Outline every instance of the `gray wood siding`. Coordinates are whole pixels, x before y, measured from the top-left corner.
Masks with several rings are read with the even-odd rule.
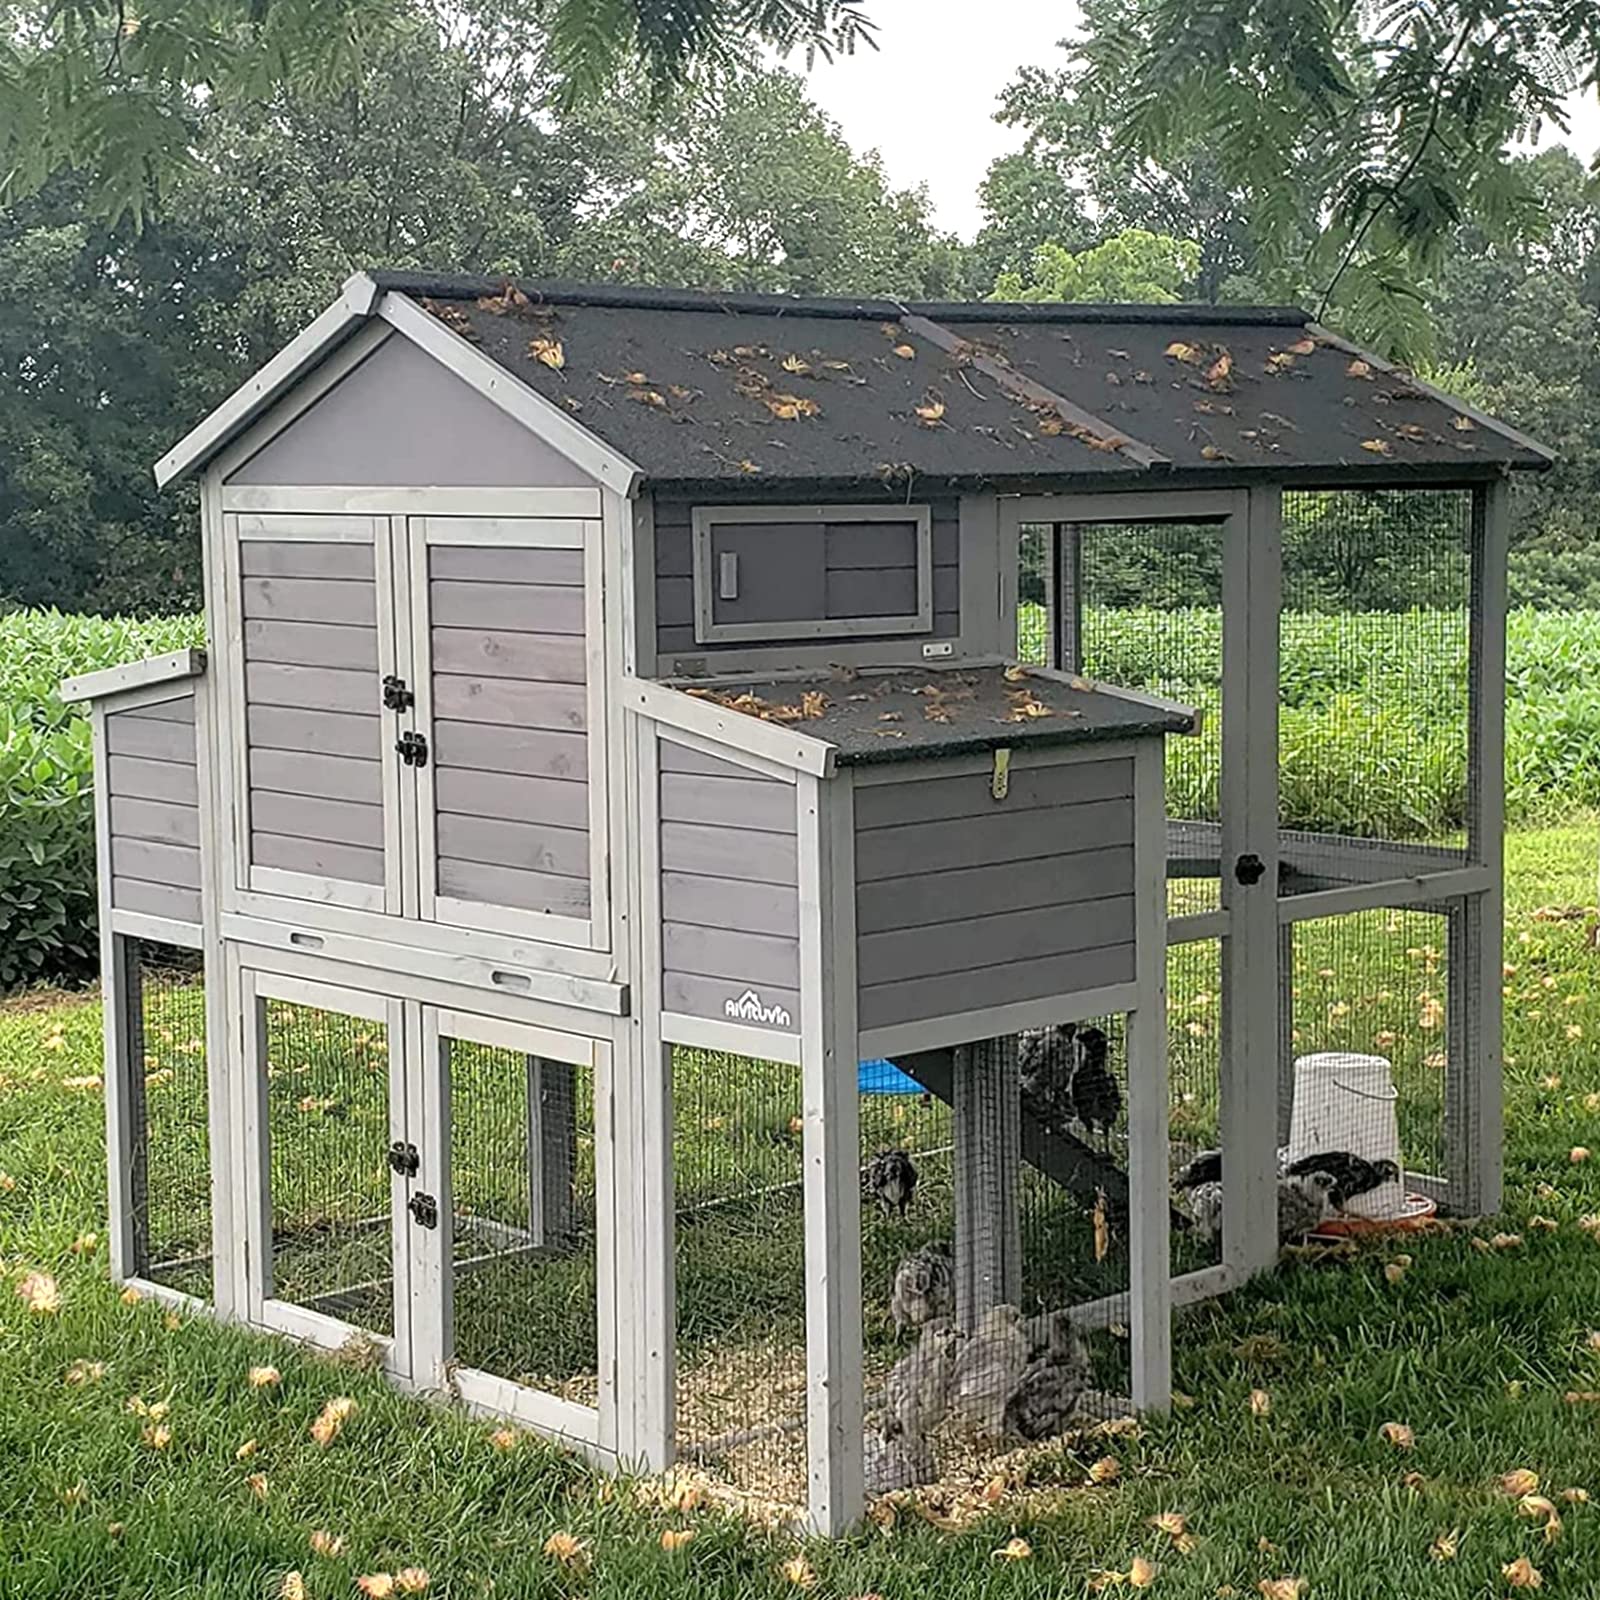
[[[587,487],[592,481],[566,458],[401,335],[392,336],[231,475],[229,482],[248,485],[422,487]]]
[[[898,525],[867,522],[831,527],[826,537],[824,565],[814,572],[761,574],[748,559],[741,564],[741,584],[752,597],[752,607],[740,606],[742,620],[759,620],[765,606],[772,616],[794,616],[795,596],[803,591],[810,595],[814,612],[839,617],[908,613],[915,610],[914,539],[908,541]],[[657,649],[661,656],[713,654],[720,651],[749,650],[752,645],[727,642],[700,644],[695,640],[691,502],[657,499],[655,503]],[[960,634],[959,507],[955,500],[932,501],[933,590],[934,610],[932,634],[918,637],[951,638]],[[826,652],[829,640],[798,641],[796,648]],[[785,524],[762,524],[761,534],[782,536]],[[817,528],[812,523],[794,528],[796,535],[815,536]]]
[[[856,789],[857,961],[861,1028],[877,1028],[1032,1000],[1132,980],[1134,973],[1133,761],[1125,754],[1055,766],[1014,757],[1006,800],[994,800],[989,772],[943,775],[861,786]]]
[[[437,892],[451,898],[566,917],[587,918],[591,909],[584,558],[577,550],[443,545],[428,549]]]
[[[251,863],[366,885],[384,883],[384,820],[381,743],[385,735],[379,678],[378,621],[374,549],[369,542],[246,539],[240,544],[241,604],[244,621],[245,709]]]
[[[109,795],[110,861],[100,868],[111,875],[113,908],[162,917],[197,926],[200,921],[200,847],[194,699],[192,689],[171,700],[107,714],[105,770],[98,777]]]
[[[665,1010],[785,1032],[798,1032],[800,1013],[796,792],[793,786],[664,738],[659,741],[659,779],[663,1001]],[[740,1002],[751,994],[766,1016],[741,1013]]]

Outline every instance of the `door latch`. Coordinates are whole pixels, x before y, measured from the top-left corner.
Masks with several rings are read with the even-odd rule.
[[[1265,873],[1265,865],[1256,854],[1243,854],[1237,860],[1235,866],[1235,878],[1238,883],[1245,886],[1250,886],[1259,882]]]
[[[424,736],[415,732],[407,732],[396,742],[395,749],[407,766],[422,767],[428,763],[428,743]]]
[[[409,688],[404,679],[392,674],[385,677],[382,682],[382,692],[383,704],[386,709],[399,712],[409,709],[415,704],[415,694]]]
[[[418,1193],[411,1198],[408,1204],[408,1210],[418,1225],[429,1230],[437,1228],[439,1219],[437,1200],[432,1195]]]
[[[420,1165],[419,1153],[414,1145],[405,1141],[396,1141],[390,1145],[387,1157],[388,1164],[396,1174],[407,1177],[413,1177],[417,1175]]]

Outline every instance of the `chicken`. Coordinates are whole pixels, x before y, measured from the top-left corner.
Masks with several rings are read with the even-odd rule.
[[[1002,1303],[989,1309],[956,1355],[951,1378],[951,1404],[974,1433],[996,1439],[1003,1434],[1006,1404],[1018,1386],[1029,1363],[1029,1341],[1023,1330],[1017,1306]]]
[[[1303,1176],[1321,1172],[1333,1179],[1329,1197],[1334,1208],[1342,1210],[1350,1200],[1373,1191],[1401,1176],[1400,1167],[1391,1160],[1369,1161],[1350,1152],[1333,1150],[1307,1155],[1285,1165],[1282,1170],[1286,1176]]]
[[[1018,1036],[1018,1063],[1020,1087],[1024,1108],[1038,1121],[1049,1128],[1060,1127],[1073,1115],[1070,1088],[1076,1057],[1074,1046],[1075,1024],[1067,1023],[1025,1030]]]
[[[932,1450],[927,1440],[921,1436],[901,1435],[890,1437],[880,1429],[870,1427],[865,1430],[863,1440],[863,1468],[866,1493],[874,1497],[930,1481],[937,1476]]]
[[[1333,1210],[1331,1196],[1335,1182],[1328,1173],[1318,1170],[1306,1174],[1285,1176],[1278,1180],[1277,1199],[1278,1232],[1280,1243],[1289,1243],[1299,1240],[1325,1222]]]
[[[1064,1312],[1050,1316],[1048,1340],[1042,1353],[1034,1354],[1006,1403],[1003,1420],[1006,1435],[1033,1441],[1049,1438],[1066,1431],[1078,1420],[1092,1383],[1092,1369],[1087,1348]]]
[[[896,1363],[885,1382],[883,1433],[888,1440],[899,1437],[924,1438],[940,1425],[948,1407],[954,1359],[959,1337],[946,1319],[941,1318],[924,1326],[918,1345]]]
[[[1188,1193],[1190,1212],[1196,1236],[1203,1240],[1214,1241],[1221,1236],[1223,1221],[1223,1184],[1218,1179],[1200,1182],[1190,1187]]]
[[[1191,1190],[1201,1185],[1220,1182],[1222,1175],[1222,1151],[1215,1149],[1200,1152],[1178,1171],[1173,1180],[1174,1186],[1179,1189]]]
[[[867,1188],[876,1197],[884,1215],[896,1213],[903,1218],[911,1203],[918,1176],[910,1155],[901,1148],[879,1152],[869,1161],[865,1175]]]
[[[897,1335],[904,1333],[907,1328],[920,1327],[952,1314],[954,1309],[954,1281],[951,1257],[943,1245],[926,1245],[903,1260],[896,1271],[891,1298],[890,1309]]]
[[[1076,1058],[1070,1089],[1073,1108],[1079,1122],[1092,1134],[1098,1128],[1107,1135],[1120,1116],[1122,1101],[1118,1085],[1108,1066],[1108,1043],[1106,1034],[1097,1026],[1077,1030],[1074,1043]]]

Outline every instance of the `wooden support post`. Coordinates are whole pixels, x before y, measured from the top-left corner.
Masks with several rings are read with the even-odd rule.
[[[573,1185],[576,1168],[576,1128],[573,1067],[566,1063],[529,1056],[527,1060],[527,1133],[530,1241],[536,1248],[569,1249],[574,1238]]]
[[[969,1334],[987,1310],[1000,1303],[1020,1303],[1021,1257],[1018,1197],[1021,1157],[1020,1095],[1015,1038],[1007,1036],[956,1049],[953,1089],[953,1181],[955,1193],[954,1245],[957,1326]]]
[[[101,945],[105,1065],[103,1075],[108,1147],[108,1232],[111,1273],[116,1282],[144,1275],[149,1263],[147,1149],[144,1117],[142,984],[135,942],[109,931],[109,919],[102,924]]]
[[[1127,1110],[1129,1134],[1130,1270],[1132,1397],[1141,1410],[1165,1411],[1171,1398],[1171,1303],[1168,1085],[1165,806],[1163,741],[1142,741],[1135,759],[1135,927],[1138,1003],[1127,1019]]]
[[[1504,900],[1504,770],[1507,568],[1511,515],[1509,484],[1503,479],[1477,489],[1473,507],[1470,629],[1468,854],[1471,861],[1489,869],[1490,888],[1465,900],[1459,938],[1450,940],[1448,1013],[1461,1012],[1459,1039],[1453,1022],[1447,1073],[1451,1087],[1446,1170],[1457,1206],[1470,1216],[1498,1212],[1502,1202],[1503,1164],[1502,1009]]]
[[[1293,1106],[1295,1047],[1294,1038],[1295,1022],[1293,993],[1295,946],[1295,927],[1292,922],[1281,924],[1278,937],[1278,1054],[1277,1139],[1280,1147],[1286,1145],[1289,1139]]]
[[[849,774],[824,782],[805,775],[798,784],[802,1081],[804,1104],[804,1205],[808,1389],[807,1420],[809,1474],[808,1523],[813,1532],[829,1538],[846,1532],[864,1512],[859,1108],[854,919],[854,817]]]
[[[1050,665],[1065,671],[1079,673],[1083,672],[1083,632],[1082,527],[1075,523],[1059,523],[1054,525],[1051,547],[1050,578],[1053,622]]]
[[[1251,490],[1223,527],[1223,652],[1221,806],[1221,894],[1230,919],[1222,947],[1222,1045],[1220,1094],[1224,1174],[1223,1261],[1242,1277],[1272,1265],[1277,1258],[1276,1169],[1279,1082],[1278,753],[1279,616],[1281,604],[1281,493],[1275,486]]]

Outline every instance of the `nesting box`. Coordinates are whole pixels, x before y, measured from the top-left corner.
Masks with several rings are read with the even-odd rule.
[[[793,1470],[766,1488],[830,1532],[855,1521],[893,1431],[881,1417],[908,1326],[934,1322],[965,1352],[998,1329],[1014,1355],[1052,1361],[1083,1330],[1131,1328],[1127,1400],[1166,1403],[1170,1303],[1225,1289],[1272,1260],[1279,1061],[1287,1044],[1280,925],[1378,907],[1448,908],[1461,997],[1450,1092],[1453,1172],[1493,1195],[1497,978],[1498,833],[1506,470],[1545,463],[1540,448],[1277,309],[904,306],[375,275],[352,278],[339,301],[158,464],[159,480],[201,477],[209,646],[67,684],[94,707],[114,1256],[117,1275],[323,1347],[367,1341],[398,1380],[560,1437],[605,1465],[727,1467],[767,1443]],[[1471,815],[1463,844],[1419,844],[1280,830],[1276,809],[1279,574],[1284,490],[1455,485],[1472,507]],[[1095,539],[1186,525],[1217,544],[1223,716],[1201,718],[1160,664],[1098,654]],[[1173,1278],[1169,1154],[1181,1122],[1221,1136],[1227,1198],[1221,1257]],[[1209,1084],[1168,1093],[1168,960],[1189,941],[1221,943],[1204,1036],[1230,1035]],[[1096,1105],[1019,1073],[1016,1039],[1073,1025],[1102,1082]],[[1064,1423],[972,1386],[958,1357],[952,1394],[989,1433],[1037,1437]],[[1173,805],[1174,747],[1221,753],[1214,784]],[[859,1060],[891,1058],[919,1090],[891,1104],[860,1095]],[[1168,886],[1200,878],[1215,898],[1168,909]],[[1027,1218],[1044,1207],[1057,1256],[1036,1258]],[[159,958],[162,948],[198,953],[205,981]],[[1023,639],[1040,583],[1047,648]],[[900,1255],[937,1280],[908,1299]]]

